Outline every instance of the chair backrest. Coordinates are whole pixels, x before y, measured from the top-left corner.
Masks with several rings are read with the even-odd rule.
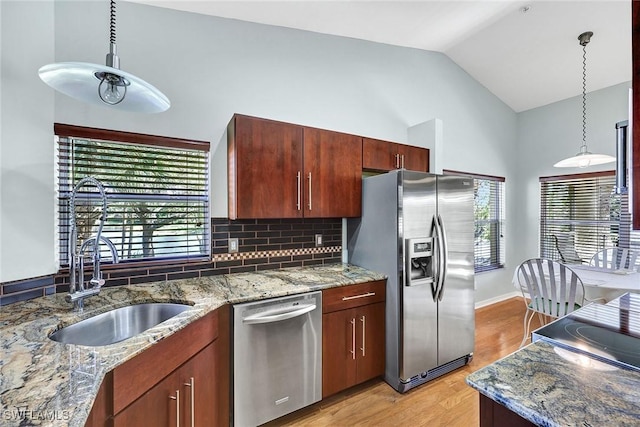
[[[614,270],[623,269],[629,269],[631,270],[640,271],[640,252],[631,249],[614,247],[605,249],[598,252],[591,257],[590,265]]]
[[[552,235],[554,239],[556,248],[558,252],[563,263],[568,264],[580,264],[584,262],[580,257],[576,250],[575,245],[575,232],[558,232]]]
[[[518,279],[523,295],[528,294],[530,301],[530,308],[536,311],[552,317],[561,317],[584,305],[584,286],[581,279],[568,267],[550,259],[534,258],[523,262],[518,268]]]

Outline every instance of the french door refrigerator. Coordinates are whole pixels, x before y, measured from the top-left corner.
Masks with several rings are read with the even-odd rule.
[[[473,359],[475,320],[474,311],[474,187],[472,178],[399,170],[363,179],[362,217],[349,219],[347,225],[349,262],[387,275],[386,302],[386,324],[385,381],[401,393],[464,365]]]

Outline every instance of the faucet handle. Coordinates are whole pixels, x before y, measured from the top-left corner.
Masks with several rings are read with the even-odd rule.
[[[89,283],[93,289],[98,289],[102,287],[104,285],[105,281],[104,279],[96,279],[94,278],[89,281]]]

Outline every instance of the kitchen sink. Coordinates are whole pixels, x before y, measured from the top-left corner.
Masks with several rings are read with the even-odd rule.
[[[48,337],[52,340],[66,344],[73,344],[89,346],[103,346],[119,342],[132,337],[169,319],[188,309],[191,305],[175,303],[145,303],[114,309],[86,319],[74,324],[67,326],[56,331]]]

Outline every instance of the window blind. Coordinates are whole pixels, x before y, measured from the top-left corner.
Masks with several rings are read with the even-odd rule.
[[[505,217],[504,189],[505,179],[498,177],[474,176],[474,213],[475,223],[474,244],[475,272],[490,270],[504,267],[505,257],[503,228]]]
[[[594,253],[603,248],[618,246],[621,205],[620,196],[614,193],[615,175],[613,171],[540,178],[541,209],[540,216],[540,257],[561,260],[561,250],[574,250],[577,255],[566,262],[588,262]]]
[[[463,175],[474,179],[474,264],[475,272],[487,271],[504,267],[505,261],[504,229],[505,223],[505,177],[484,175],[448,170],[444,170],[444,174]]]
[[[127,261],[201,257],[210,256],[210,244],[208,143],[186,144],[184,140],[157,137],[158,145],[154,145],[154,138],[147,135],[137,139],[135,134],[101,130],[96,134],[87,128],[63,127],[56,129],[58,144],[58,217],[60,266],[68,266],[69,212],[69,200],[74,187],[84,176],[92,176],[104,185],[108,203],[108,210],[102,234],[116,246],[120,261]],[[76,198],[76,220],[79,244],[96,233],[102,208],[99,192],[90,185],[79,189]],[[101,255],[107,261],[111,256],[106,245],[101,245]],[[113,136],[115,140],[87,138],[94,134],[103,138]]]

